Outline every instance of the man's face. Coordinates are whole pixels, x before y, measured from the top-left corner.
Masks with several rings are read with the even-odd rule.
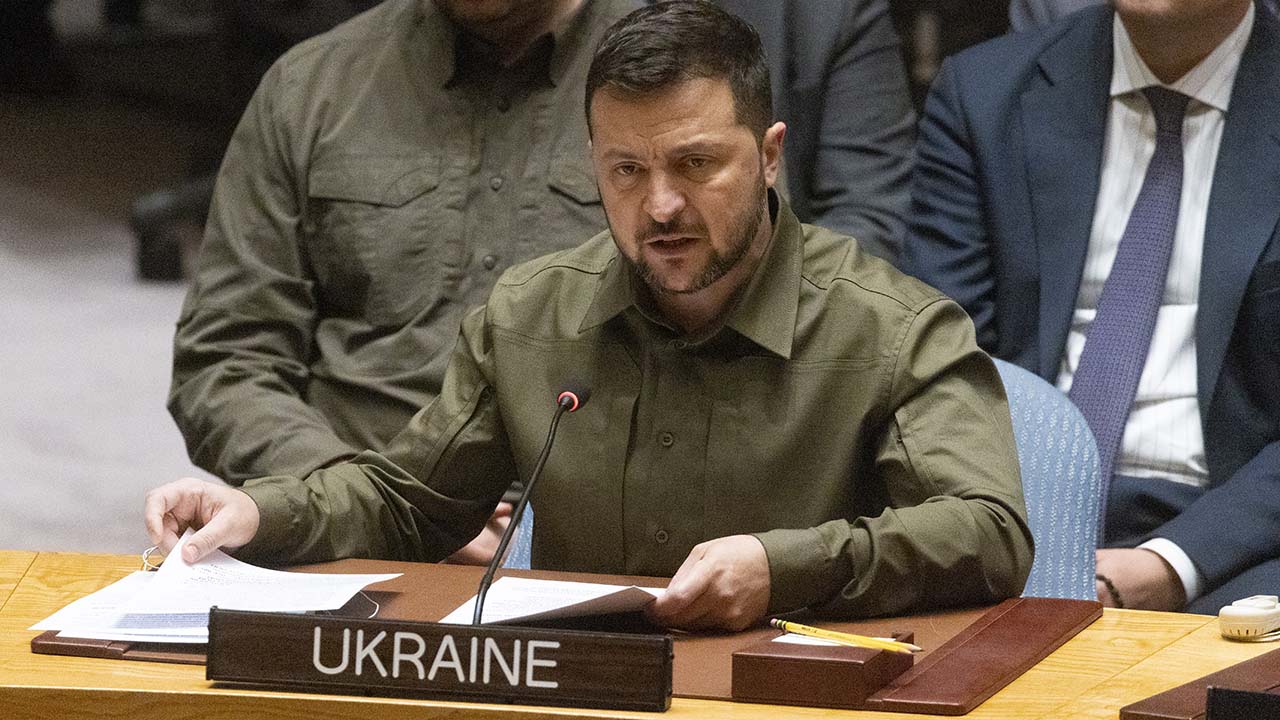
[[[737,122],[732,91],[725,80],[698,78],[657,93],[634,97],[613,94],[607,87],[597,91],[591,104],[592,156],[609,225],[621,253],[656,294],[687,294],[705,290],[739,266],[747,256],[767,214],[766,188],[776,181],[784,125],[776,124],[765,133],[762,147],[749,129]]]
[[[553,12],[560,0],[434,0],[437,7],[459,27],[475,32],[480,32],[487,27],[511,27],[525,25],[543,14]]]
[[[1200,23],[1210,23],[1223,18],[1230,18],[1233,23],[1239,21],[1251,0],[1113,0],[1112,3],[1119,14],[1129,22],[1167,23],[1179,26]]]

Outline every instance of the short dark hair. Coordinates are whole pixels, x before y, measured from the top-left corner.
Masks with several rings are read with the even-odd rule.
[[[607,30],[595,52],[586,80],[585,107],[589,132],[593,95],[606,86],[627,95],[643,95],[667,89],[694,78],[727,79],[734,99],[736,120],[751,130],[759,142],[773,119],[770,79],[760,38],[750,24],[704,0],[674,0],[642,7],[618,21]]]

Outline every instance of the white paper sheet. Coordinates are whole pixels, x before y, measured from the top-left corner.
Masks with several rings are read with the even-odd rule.
[[[123,606],[137,593],[146,590],[156,573],[137,571],[114,583],[92,594],[75,601],[30,628],[37,631],[62,630],[72,627],[108,627],[119,615]]]
[[[321,574],[284,572],[257,567],[233,558],[218,550],[193,565],[183,561],[181,550],[191,533],[189,530],[166,558],[147,592],[136,596],[124,609],[125,615],[144,614],[178,615],[208,612],[211,607],[255,611],[292,612],[331,610],[341,607],[368,585],[399,577],[400,573],[378,574]]]
[[[38,631],[59,630],[59,636],[92,639],[172,643],[206,643],[209,607],[216,606],[229,609],[293,612],[339,609],[367,585],[398,577],[400,573],[355,575],[296,573],[268,570],[243,563],[219,551],[191,566],[181,559],[181,548],[192,533],[188,530],[157,572],[135,572],[99,591],[74,602],[30,628]]]
[[[642,609],[666,590],[655,588],[544,580],[506,576],[495,581],[486,595],[483,623],[491,623],[562,618],[637,611]],[[475,597],[473,597],[439,622],[450,624],[470,624],[473,618]]]
[[[800,635],[792,633],[787,633],[780,636],[773,638],[772,642],[803,645],[828,646],[839,646],[842,644],[836,642],[820,638]]]
[[[780,636],[773,638],[772,642],[806,645],[827,646],[840,646],[843,644],[826,639],[792,633],[787,633]],[[894,638],[874,638],[876,639],[894,642]]]
[[[58,633],[58,637],[98,640],[119,641],[138,643],[195,644],[205,644],[209,641],[207,631],[196,634],[169,634],[165,635],[100,631],[71,631],[65,630]]]

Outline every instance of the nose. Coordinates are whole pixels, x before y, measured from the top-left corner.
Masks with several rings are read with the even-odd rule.
[[[677,217],[684,208],[686,203],[684,195],[666,174],[656,172],[651,174],[649,187],[644,200],[643,209],[653,220],[659,223],[666,223]]]

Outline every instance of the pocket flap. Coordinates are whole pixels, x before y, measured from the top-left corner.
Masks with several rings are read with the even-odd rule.
[[[550,168],[549,185],[555,190],[582,204],[590,204],[602,202],[589,159],[567,159],[562,156],[553,160]]]
[[[313,198],[360,202],[395,207],[399,207],[439,185],[439,157],[406,159],[402,156],[370,156],[360,155],[318,160],[309,173],[309,196]]]

